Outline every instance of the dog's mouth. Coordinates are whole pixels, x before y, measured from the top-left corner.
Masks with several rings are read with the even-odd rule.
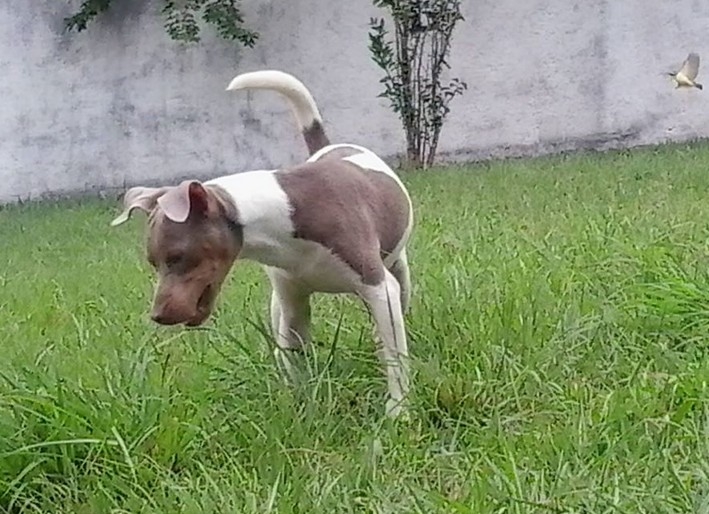
[[[197,301],[196,314],[193,318],[185,323],[186,326],[195,327],[204,323],[211,313],[214,296],[215,288],[212,284],[208,284],[204,289]]]

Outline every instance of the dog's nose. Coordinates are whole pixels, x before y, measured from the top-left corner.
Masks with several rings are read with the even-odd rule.
[[[151,320],[161,325],[171,325],[176,322],[163,312],[153,312],[151,315]]]

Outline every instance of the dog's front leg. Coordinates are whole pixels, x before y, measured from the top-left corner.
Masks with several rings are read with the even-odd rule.
[[[364,286],[359,294],[367,304],[374,319],[379,337],[378,355],[386,368],[389,397],[386,404],[386,414],[395,418],[405,410],[403,403],[409,390],[408,349],[401,303],[401,289],[398,281],[391,272],[385,269],[385,278],[381,283],[375,286]]]
[[[272,282],[273,288],[271,300],[271,321],[276,343],[274,354],[277,363],[282,372],[287,383],[296,381],[296,367],[295,363],[304,345],[310,342],[310,294],[300,290],[288,281],[280,277],[272,276]]]

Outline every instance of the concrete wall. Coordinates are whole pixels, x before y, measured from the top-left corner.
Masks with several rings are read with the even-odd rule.
[[[216,38],[208,28],[202,44],[184,49],[169,39],[162,28],[159,1],[117,0],[109,14],[80,34],[63,34],[62,18],[71,12],[65,1],[4,0],[0,10],[0,203],[51,194],[121,187],[140,183],[173,182],[188,175],[201,178],[232,171],[277,166],[302,159],[307,155],[285,104],[269,93],[226,93],[223,88],[236,73],[263,68],[279,68],[303,78],[318,100],[332,141],[358,142],[388,157],[404,150],[399,123],[383,99],[378,99],[380,71],[372,64],[366,47],[369,17],[378,13],[368,0],[244,0],[248,23],[262,34],[256,49],[244,51]],[[456,33],[452,57],[453,73],[467,81],[470,89],[457,100],[441,140],[442,157],[461,159],[540,153],[574,148],[643,144],[709,135],[709,91],[676,91],[663,72],[679,66],[690,49],[709,59],[709,3],[705,0],[464,0],[465,21]],[[709,71],[699,73],[709,84]]]

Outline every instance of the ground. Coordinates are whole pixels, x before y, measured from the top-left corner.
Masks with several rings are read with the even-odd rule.
[[[215,319],[203,330],[159,329],[147,319],[153,278],[142,256],[143,216],[117,229],[108,225],[121,208],[116,201],[85,200],[0,209],[0,338],[0,510],[16,513],[329,513],[625,513],[706,512],[709,507],[709,361],[705,358],[709,333],[709,145],[678,145],[655,149],[492,163],[403,175],[416,205],[417,225],[409,254],[415,286],[408,326],[414,373],[410,422],[388,423],[383,416],[385,382],[373,352],[368,319],[357,301],[320,296],[314,307],[316,348],[309,356],[312,380],[292,392],[281,383],[272,361],[267,330],[267,280],[255,264],[239,263],[224,288]]]

